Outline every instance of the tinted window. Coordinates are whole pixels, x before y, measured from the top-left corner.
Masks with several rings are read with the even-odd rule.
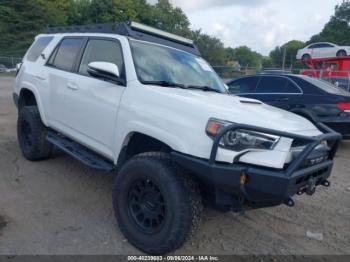
[[[36,40],[32,46],[30,48],[27,54],[26,59],[29,61],[35,62],[39,57],[45,48],[46,48],[53,38],[54,37],[40,37],[40,38]]]
[[[283,93],[285,89],[287,83],[287,79],[282,77],[261,77],[261,79],[259,82],[256,93]]]
[[[289,93],[293,94],[297,93],[301,93],[300,89],[292,82],[290,81],[288,81],[286,87],[285,85],[285,90],[284,88],[283,93]]]
[[[304,80],[321,89],[326,92],[331,94],[346,95],[350,95],[349,93],[324,80],[320,79],[313,78],[309,77],[303,77]]]
[[[323,43],[324,44],[320,44],[320,47],[324,48],[333,47],[331,44]]]
[[[319,45],[318,44],[315,44],[311,45],[307,48],[311,49],[315,48],[319,48]]]
[[[77,57],[78,57],[81,46],[84,40],[82,39],[74,38],[67,38],[62,41],[58,49],[52,65],[57,68],[63,70],[72,71],[74,67]]]
[[[229,84],[228,83],[229,88],[229,92],[232,94],[247,93],[254,93],[255,91],[256,86],[258,82],[258,77],[249,77],[245,78],[242,78],[234,81]]]
[[[122,51],[120,46],[117,42],[109,40],[90,40],[87,45],[85,49],[82,61],[79,68],[79,73],[85,75],[89,75],[87,71],[89,63],[94,62],[108,62],[117,65],[122,76],[123,68],[123,60]]]

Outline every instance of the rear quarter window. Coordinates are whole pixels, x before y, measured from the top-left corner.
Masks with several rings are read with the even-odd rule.
[[[44,50],[49,44],[52,41],[53,37],[51,36],[49,37],[41,37],[36,40],[32,45],[28,51],[26,56],[26,60],[33,62],[35,62],[39,57]]]
[[[304,80],[308,82],[318,88],[330,94],[341,95],[349,95],[349,93],[322,79],[318,79],[309,77],[305,77]]]
[[[49,60],[48,65],[55,67],[55,68],[67,71],[73,71],[80,51],[84,42],[85,41],[81,38],[64,38],[59,45],[55,50],[51,56]]]

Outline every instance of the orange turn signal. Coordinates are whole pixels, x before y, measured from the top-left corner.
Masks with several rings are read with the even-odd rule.
[[[207,125],[206,130],[207,134],[211,136],[215,136],[217,134],[220,127],[220,124],[217,122],[213,121],[209,121]]]
[[[240,185],[244,185],[246,182],[246,176],[243,172],[240,176]]]

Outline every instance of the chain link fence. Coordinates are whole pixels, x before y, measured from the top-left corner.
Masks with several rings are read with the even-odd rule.
[[[0,76],[5,75],[10,75],[15,74],[16,70],[16,65],[22,61],[22,58],[18,57],[8,56],[0,56]]]

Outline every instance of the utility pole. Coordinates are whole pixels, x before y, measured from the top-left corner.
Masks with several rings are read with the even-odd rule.
[[[286,47],[284,47],[283,56],[282,68],[284,71],[285,67],[286,53]]]

